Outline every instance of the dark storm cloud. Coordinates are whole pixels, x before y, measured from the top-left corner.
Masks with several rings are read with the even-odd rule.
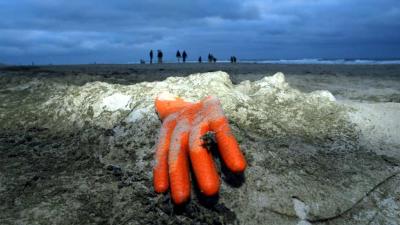
[[[27,63],[34,61],[41,63],[66,63],[115,62],[124,63],[146,57],[149,49],[163,49],[169,59],[177,49],[188,49],[190,56],[194,58],[212,51],[221,58],[225,58],[232,54],[245,58],[292,58],[315,57],[400,57],[400,3],[396,0],[354,0],[350,1],[340,0],[287,0],[283,1],[263,0],[241,1],[237,0],[167,1],[159,0],[123,1],[36,0],[0,1],[0,61],[11,63]]]

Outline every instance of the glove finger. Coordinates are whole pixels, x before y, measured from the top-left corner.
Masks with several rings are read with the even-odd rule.
[[[220,154],[225,164],[232,172],[239,173],[244,171],[246,167],[246,161],[240,149],[236,139],[232,133],[230,128],[229,123],[226,117],[222,115],[222,117],[214,119],[210,122],[210,126],[212,131],[214,131]]]
[[[218,99],[212,96],[210,96],[203,100],[206,114],[207,118],[209,121],[211,130],[214,131],[220,154],[225,164],[232,172],[239,173],[244,171],[246,167],[246,161],[240,149],[236,139],[232,133],[227,119],[224,114],[223,110],[220,103]]]
[[[168,116],[183,109],[183,108],[192,104],[194,103],[187,102],[182,99],[175,96],[169,93],[163,93],[158,96],[157,97],[155,101],[155,107],[157,112],[159,116],[162,120]]]
[[[220,184],[219,179],[214,162],[212,158],[211,152],[206,149],[202,137],[210,130],[209,126],[207,122],[201,122],[193,127],[191,130],[189,140],[189,153],[192,167],[201,192],[207,196],[216,195],[214,194],[218,193]]]
[[[155,165],[153,169],[153,183],[155,191],[159,193],[163,193],[167,191],[169,185],[168,170],[168,155],[172,133],[176,125],[176,121],[175,117],[171,116],[165,119],[160,130],[159,138],[156,147],[155,161]]]
[[[189,131],[190,125],[188,119],[183,119],[178,122],[172,134],[170,146],[170,150],[168,158],[169,168],[169,176],[170,180],[171,194],[173,201],[177,204],[181,204],[185,202],[189,199],[190,195],[190,185],[189,164],[187,156],[188,148]]]

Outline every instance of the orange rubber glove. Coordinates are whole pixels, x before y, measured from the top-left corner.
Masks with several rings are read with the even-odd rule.
[[[195,103],[187,102],[166,92],[156,97],[155,106],[159,116],[163,121],[159,136],[158,143],[156,147],[155,164],[153,172],[153,179],[155,191],[159,193],[163,193],[167,191],[169,186],[171,187],[171,196],[175,204],[181,204],[185,202],[189,199],[191,190],[190,181],[188,155],[190,158],[192,167],[201,192],[208,197],[218,193],[220,184],[219,177],[211,153],[205,146],[204,140],[203,136],[209,131],[215,132],[215,137],[221,157],[226,165],[232,172],[239,173],[243,172],[246,167],[246,162],[244,157],[235,138],[230,129],[228,121],[224,114],[219,101],[216,97],[208,97],[199,102]]]

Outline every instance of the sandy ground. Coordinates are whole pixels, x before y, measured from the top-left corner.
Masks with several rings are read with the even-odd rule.
[[[284,65],[262,64],[155,64],[151,65],[89,65],[22,67],[0,67],[0,203],[0,224],[70,224],[74,223],[97,224],[259,224],[266,221],[271,224],[399,224],[400,200],[400,65]],[[224,71],[228,73],[233,84],[226,91],[238,90],[250,95],[258,85],[271,83],[256,81],[281,71],[290,87],[282,86],[282,95],[265,92],[265,100],[277,109],[286,110],[278,104],[274,106],[274,98],[289,102],[287,113],[280,118],[279,111],[260,111],[276,117],[271,119],[275,124],[266,124],[267,128],[276,128],[283,138],[271,138],[273,133],[252,135],[252,127],[258,127],[257,120],[251,126],[240,122],[240,111],[227,111],[236,120],[233,125],[250,161],[247,180],[239,185],[224,173],[222,192],[219,201],[211,204],[197,195],[186,208],[177,208],[171,205],[169,197],[155,195],[151,188],[151,177],[147,174],[151,169],[152,154],[150,150],[156,138],[159,122],[152,117],[139,123],[120,122],[120,118],[137,118],[137,114],[148,110],[112,100],[120,95],[129,102],[129,95],[146,96],[145,90],[155,84],[133,86],[141,82],[161,81],[171,76],[180,77],[212,71]],[[305,116],[293,124],[285,116],[296,115],[297,111],[314,115],[316,119]],[[318,100],[324,94],[317,90],[327,90],[336,98],[335,104]],[[95,108],[97,96],[105,97],[101,102],[102,110]],[[258,82],[239,84],[246,80]],[[218,87],[225,90],[224,81]],[[321,130],[321,138],[315,130]],[[124,94],[113,94],[116,90]],[[318,141],[308,141],[316,137]],[[193,95],[186,89],[187,95]]]

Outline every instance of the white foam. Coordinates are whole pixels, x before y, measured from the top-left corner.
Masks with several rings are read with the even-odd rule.
[[[329,91],[323,90],[318,90],[320,91],[315,91],[311,93],[312,95],[328,99],[330,101],[336,101],[336,99]]]
[[[171,101],[176,100],[177,97],[174,95],[168,92],[163,92],[157,96],[157,99],[160,100],[167,100]]]
[[[302,220],[298,222],[297,225],[311,225],[311,223],[305,220]]]
[[[141,108],[134,110],[126,117],[125,121],[129,123],[133,123],[140,120],[146,116],[146,115],[150,114],[150,109],[146,108]]]
[[[297,198],[293,198],[294,209],[297,216],[300,220],[297,224],[298,225],[312,225],[306,220],[310,209],[309,208],[305,203],[298,199]]]
[[[277,60],[279,59],[273,60],[241,60],[241,62],[250,63],[256,63],[277,64],[326,64],[339,65],[343,64],[348,65],[374,65],[378,64],[379,65],[396,64],[400,64],[400,60],[399,59],[387,60],[375,60],[369,59],[371,60],[363,59],[322,59],[310,58],[308,59],[283,59]]]
[[[115,111],[120,109],[125,110],[129,110],[129,103],[131,102],[131,98],[130,96],[119,93],[115,93],[111,95],[104,98],[102,102],[102,107],[106,107],[105,108],[110,111]]]
[[[303,220],[306,219],[307,215],[309,211],[309,207],[305,205],[305,203],[296,198],[293,198],[294,209],[295,209],[296,214],[299,218]]]

